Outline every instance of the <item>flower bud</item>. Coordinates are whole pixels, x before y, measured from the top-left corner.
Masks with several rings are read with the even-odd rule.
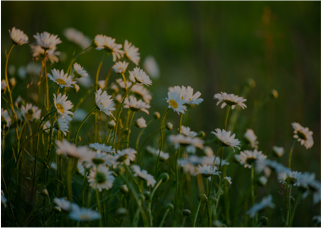
[[[267,225],[268,223],[268,218],[264,216],[261,216],[259,221],[262,222],[263,225]]]
[[[125,208],[118,208],[116,212],[117,215],[122,217],[123,216],[127,215],[128,214],[128,210]]]
[[[204,131],[200,131],[197,136],[198,137],[202,138],[205,137],[205,132]]]
[[[77,84],[73,84],[73,86],[72,84],[74,92],[78,92],[80,88]]]
[[[182,212],[182,213],[184,216],[188,216],[191,215],[191,211],[187,209],[184,209]]]
[[[116,124],[114,120],[110,120],[112,121],[108,122],[108,128],[110,129],[114,129],[116,126]]]
[[[150,196],[150,192],[148,191],[144,191],[143,193],[144,195],[146,200],[149,200]]]
[[[261,186],[265,186],[268,180],[265,176],[261,176],[258,181],[258,184]]]
[[[173,204],[169,203],[166,205],[166,207],[167,209],[171,210],[175,209],[174,208]]]
[[[277,90],[273,89],[270,93],[271,98],[275,98],[274,99],[278,98],[278,94]]]
[[[156,119],[159,119],[160,117],[160,113],[158,112],[154,112],[153,116],[155,120]]]
[[[110,88],[111,88],[111,89],[114,93],[118,93],[119,91],[119,89],[117,85],[113,83]]]
[[[169,179],[169,175],[167,173],[163,173],[160,175],[160,179],[162,179],[162,182],[167,182]]]
[[[10,86],[13,87],[16,85],[16,79],[15,78],[11,78],[9,81]]]
[[[251,88],[254,88],[256,84],[254,80],[252,78],[248,78],[250,79],[247,79],[246,85]]]
[[[55,206],[54,209],[55,212],[57,213],[61,213],[61,208],[59,206]]]
[[[41,192],[42,195],[46,197],[46,196],[50,195],[49,194],[47,189],[43,189]]]
[[[173,124],[169,122],[166,123],[166,127],[169,131],[170,130],[173,128]]]
[[[127,194],[129,190],[128,189],[127,185],[121,185],[120,187],[119,185],[119,189],[123,194]]]
[[[206,195],[204,194],[199,194],[198,199],[200,201],[203,203],[208,201],[208,199]]]

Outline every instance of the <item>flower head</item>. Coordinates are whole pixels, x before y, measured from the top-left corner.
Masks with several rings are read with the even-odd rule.
[[[136,97],[132,96],[130,96],[128,100],[128,98],[125,98],[124,103],[124,108],[129,108],[133,111],[142,111],[148,114],[149,114],[148,110],[147,109],[151,107],[149,106],[151,105],[147,104],[141,100],[137,100]]]
[[[292,123],[292,126],[294,130],[294,135],[293,137],[298,139],[298,141],[308,149],[312,147],[314,143],[313,138],[312,139],[313,132],[308,130],[310,129],[306,127],[307,128],[302,127],[299,123]]]
[[[132,165],[131,167],[134,172],[134,176],[137,176],[147,181],[147,186],[149,186],[154,187],[154,186],[156,183],[156,181],[152,175],[148,174],[146,170],[141,170],[139,166],[137,165]]]
[[[130,59],[134,64],[138,65],[140,60],[140,53],[138,53],[139,48],[137,48],[126,40],[125,39],[124,48],[124,52],[128,59]]]
[[[148,86],[152,84],[152,82],[149,77],[143,70],[138,67],[135,67],[133,71],[129,71],[130,76],[129,77],[132,82],[137,82]]]
[[[109,116],[113,114],[110,112],[115,110],[114,105],[113,99],[112,101],[110,94],[109,96],[105,90],[103,93],[101,89],[100,89],[95,92],[95,100],[96,104],[100,111],[102,111],[107,115]]]
[[[82,68],[84,67],[81,67],[81,65],[77,63],[75,63],[74,66],[74,71],[75,69],[74,75],[75,73],[75,78],[89,77],[88,73]]]
[[[230,186],[232,184],[231,177],[224,177],[225,181],[226,179]]]
[[[197,92],[193,95],[193,88],[189,86],[186,87],[182,86],[181,93],[182,93],[181,95],[183,98],[185,102],[185,104],[189,105],[191,104],[195,104],[199,105],[203,100],[202,98],[199,98],[201,94],[199,91]]]
[[[27,103],[26,106],[21,106],[21,112],[25,119],[30,120],[36,119],[40,119],[41,111],[39,108],[29,103]]]
[[[73,220],[78,221],[91,221],[100,219],[101,217],[100,213],[91,209],[85,208],[79,208],[76,210],[74,210],[69,213],[69,217]]]
[[[256,213],[267,207],[269,207],[274,208],[275,206],[273,202],[272,204],[272,195],[270,195],[268,196],[263,198],[261,202],[256,204],[247,211],[247,215],[248,213],[251,218],[253,218],[254,217]]]
[[[118,151],[114,156],[114,158],[117,162],[116,166],[119,163],[123,162],[127,165],[131,164],[130,163],[130,161],[134,161],[135,160],[137,151],[131,148],[126,148],[128,149],[123,149],[122,151]]]
[[[245,140],[252,146],[250,147],[257,149],[258,146],[256,145],[260,142],[256,141],[257,137],[254,133],[255,132],[251,129],[247,129],[246,133],[244,135]]]
[[[115,72],[119,74],[121,74],[125,73],[129,63],[125,61],[122,62],[118,61],[120,62],[116,62],[113,67],[112,67]]]
[[[220,142],[222,146],[226,146],[227,147],[229,146],[233,148],[234,151],[234,147],[240,149],[239,144],[240,146],[240,141],[237,139],[235,139],[235,134],[231,135],[231,132],[229,131],[222,130],[217,128],[216,131],[217,132],[210,132],[216,135]]]
[[[159,152],[160,151],[150,146],[146,146],[148,147],[146,148],[147,152],[148,152],[153,155],[158,156],[158,155],[160,156],[160,159],[160,160],[165,161],[169,158],[169,154],[162,151],[161,150],[160,155],[159,154]]]
[[[48,58],[51,62],[51,63],[58,62],[59,60],[57,56],[61,54],[59,51],[56,51],[56,46],[54,46],[54,47],[47,51],[46,53]],[[31,44],[28,46],[30,46],[32,54],[33,57],[44,56],[45,50],[39,45],[35,44]],[[39,72],[37,74],[41,71],[39,69]]]
[[[159,67],[154,57],[152,56],[147,56],[144,61],[143,66],[146,71],[152,78],[157,79],[159,77],[160,73]]]
[[[207,165],[199,165],[198,168],[198,172],[195,173],[195,175],[197,174],[201,174],[205,177],[207,178],[213,175],[219,175],[220,171],[217,171],[217,166]]]
[[[136,120],[136,126],[139,128],[143,128],[147,127],[147,125],[145,119],[142,117]]]
[[[150,93],[143,85],[139,84],[135,84],[132,88],[131,91],[139,96],[143,99],[145,103],[150,104],[150,102],[152,98],[152,97]]]
[[[71,101],[67,101],[68,97],[66,95],[62,95],[59,93],[57,97],[55,96],[57,95],[53,94],[54,98],[54,104],[56,108],[58,113],[64,118],[68,119],[68,121],[71,121],[72,118],[68,115],[72,115],[74,114],[70,111],[68,110],[72,109],[73,105]]]
[[[92,186],[93,189],[97,189],[101,192],[104,189],[108,189],[112,188],[115,177],[111,174],[114,172],[110,171],[109,171],[108,167],[100,165],[98,167],[98,170],[96,166],[91,167],[90,174],[89,173],[88,179],[90,186]]]
[[[71,76],[68,76],[68,73],[64,74],[64,70],[58,71],[60,70],[53,69],[52,71],[52,75],[51,75],[48,73],[47,75],[50,79],[58,84],[61,88],[66,87],[73,87],[71,86],[77,82],[73,81]]]
[[[205,148],[204,147],[203,145],[204,141],[196,137],[192,138],[193,137],[186,136],[180,134],[176,135],[171,135],[168,137],[169,143],[175,146],[175,148],[178,148],[179,145],[184,146],[190,146],[197,147],[201,149]]]
[[[42,47],[43,49],[47,50],[52,48],[56,46],[56,45],[61,43],[60,37],[59,39],[57,35],[55,35],[51,34],[47,32],[45,32],[40,34],[38,33],[33,37],[36,39],[36,43]]]
[[[119,49],[123,47],[122,46],[121,44],[117,44],[115,43],[115,39],[112,38],[104,35],[97,35],[94,40],[95,46],[96,44],[96,49],[99,50],[105,49],[107,51],[112,53],[114,62],[118,59],[116,58],[120,59],[123,55],[124,53],[125,52]]]
[[[246,167],[251,168],[253,163],[257,160],[262,159],[266,159],[267,156],[261,153],[263,152],[259,151],[256,150],[256,149],[253,151],[245,150],[240,153],[240,163]]]
[[[87,152],[82,160],[83,161],[85,161],[85,164],[87,168],[103,165],[111,166],[115,164],[115,162],[112,155],[102,152],[99,150],[96,151],[98,152],[89,151],[88,154]]]
[[[54,200],[53,200],[56,205],[63,210],[68,212],[73,210],[77,210],[78,209],[78,205],[73,203],[70,203],[70,201],[63,198],[54,198]]]
[[[227,105],[231,105],[231,108],[234,109],[236,105],[238,105],[243,108],[242,109],[246,108],[246,105],[242,102],[244,102],[247,100],[242,97],[238,97],[237,95],[232,94],[228,94],[224,92],[222,92],[214,95],[214,99],[218,99],[217,105],[221,103],[222,103],[221,108],[223,108]]]
[[[109,154],[114,154],[115,152],[115,150],[111,148],[113,147],[111,146],[106,146],[105,144],[93,143],[89,145],[89,148],[91,148],[97,151],[100,150],[102,152],[111,153]]]
[[[90,46],[91,44],[91,40],[81,32],[77,30],[74,28],[66,28],[64,31],[64,35],[69,41],[73,42],[78,45],[82,48],[84,49]]]
[[[185,135],[186,136],[193,137],[197,136],[197,133],[193,131],[190,131],[192,130],[188,127],[186,127],[182,125],[181,128],[181,134]]]
[[[185,102],[181,97],[181,91],[179,87],[177,86],[175,86],[174,89],[169,89],[168,95],[166,99],[166,101],[168,104],[168,108],[171,108],[179,114],[184,114],[187,109],[185,105],[184,106]]]
[[[301,172],[293,171],[287,170],[289,171],[280,172],[278,175],[278,179],[280,183],[285,184],[293,184],[294,186],[298,185],[298,184],[302,178],[303,177]]]
[[[85,157],[88,152],[88,148],[84,146],[76,147],[75,144],[70,143],[65,139],[61,140],[63,141],[58,141],[57,139],[56,143],[58,147],[56,151],[57,154],[60,155],[62,154],[70,157],[83,159],[81,158]]]
[[[273,149],[274,154],[278,156],[279,157],[281,157],[284,153],[285,152],[283,147],[280,147],[274,146]]]
[[[66,137],[67,132],[69,132],[69,123],[68,119],[61,116],[60,116],[57,121],[55,127],[56,129],[61,131]]]
[[[14,26],[11,31],[10,29],[9,31],[10,37],[14,43],[18,45],[22,45],[28,43],[28,37],[24,32],[19,29],[16,29]]]

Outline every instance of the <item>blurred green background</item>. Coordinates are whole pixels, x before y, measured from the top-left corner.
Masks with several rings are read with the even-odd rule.
[[[247,109],[240,111],[240,127],[235,129],[236,137],[241,139],[253,115],[255,102],[264,100],[272,89],[276,89],[280,97],[268,101],[260,110],[251,127],[258,137],[259,149],[269,155],[274,145],[283,146],[287,153],[277,161],[287,164],[288,155],[293,139],[292,122],[297,122],[313,131],[314,145],[309,151],[297,143],[294,150],[292,166],[294,170],[315,172],[318,180],[320,177],[320,2],[1,2],[2,8],[1,40],[2,54],[1,63],[3,72],[5,63],[5,50],[10,49],[11,43],[8,30],[14,27],[23,30],[29,37],[30,42],[34,41],[33,35],[45,31],[58,35],[63,42],[57,46],[57,51],[66,52],[67,61],[53,64],[50,69],[57,68],[66,70],[73,53],[79,53],[81,49],[67,40],[63,35],[64,28],[75,27],[93,40],[98,33],[116,38],[117,43],[123,44],[126,39],[138,47],[141,55],[140,67],[146,56],[153,55],[159,64],[161,74],[159,79],[153,81],[153,85],[149,87],[153,95],[151,105],[153,110],[163,113],[166,107],[164,99],[167,95],[168,87],[178,85],[191,86],[202,93],[203,103],[189,111],[186,120],[193,131],[205,130],[207,138],[211,138],[210,132],[218,128],[223,128],[226,109],[221,109],[213,98],[214,93],[225,92],[240,95],[248,78],[254,79],[256,85],[248,94]],[[93,79],[102,55],[100,51],[92,50],[77,60],[88,72]],[[294,221],[297,226],[311,224],[312,216],[320,214],[320,204],[312,206],[310,198],[305,206],[299,208],[297,214],[302,216]],[[16,69],[21,65],[26,65],[33,59],[28,45],[14,48],[8,65],[15,65]],[[112,64],[110,58],[103,63],[100,80],[104,78]],[[167,117],[177,129],[179,116],[171,111]],[[93,106],[93,95],[81,107],[89,111]],[[19,90],[26,94],[28,101],[29,90],[24,87]],[[73,94],[71,100],[75,100],[80,94]],[[112,80],[119,76],[113,73]],[[84,93],[87,89],[81,89],[79,93]],[[135,66],[130,64],[129,71]],[[275,216],[280,212],[275,209]],[[19,95],[15,92],[14,99]]]

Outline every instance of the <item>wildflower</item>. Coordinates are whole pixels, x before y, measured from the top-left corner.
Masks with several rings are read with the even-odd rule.
[[[29,45],[31,49],[32,55],[34,58],[40,56],[44,56],[45,50],[39,45],[35,44],[31,44]],[[54,46],[54,47],[47,51],[46,53],[48,58],[51,62],[52,63],[58,62],[59,60],[57,56],[59,56],[61,54],[58,50],[56,53],[56,46]]]
[[[11,119],[9,115],[8,111],[2,108],[1,109],[1,128],[3,125],[7,125],[5,126],[8,127],[11,125]]]
[[[268,180],[265,176],[261,176],[258,181],[261,186],[265,186]]]
[[[294,186],[298,185],[298,184],[302,178],[302,174],[301,172],[293,171],[283,171],[285,172],[280,172],[278,175],[278,179],[280,183],[285,184],[293,184]]]
[[[54,198],[54,200],[53,200],[55,204],[63,210],[68,212],[71,211],[76,210],[78,209],[78,205],[73,203],[69,203],[71,202],[63,198]]]
[[[40,119],[41,111],[38,107],[31,105],[33,104],[27,103],[26,106],[21,106],[21,112],[25,119],[31,120],[36,119]]]
[[[217,105],[221,103],[222,103],[221,108],[223,108],[227,105],[230,105],[233,110],[237,104],[238,105],[243,108],[242,109],[246,108],[246,105],[242,102],[244,102],[247,100],[242,97],[238,97],[237,95],[232,94],[228,94],[224,92],[222,92],[214,95],[214,99],[218,99]]]
[[[251,129],[247,129],[246,134],[245,132],[244,137],[246,140],[251,146],[253,148],[257,149],[258,146],[256,145],[260,142],[256,141],[257,137],[254,133],[255,132]]]
[[[91,167],[90,174],[89,173],[88,179],[90,186],[92,186],[93,189],[97,189],[101,192],[104,189],[108,190],[108,189],[112,188],[115,177],[111,174],[114,172],[110,171],[109,171],[108,167],[100,165],[98,168],[98,170],[96,166]]]
[[[4,193],[1,189],[1,204],[5,205],[3,206],[6,207],[7,200],[5,196],[4,197]]]
[[[94,167],[100,165],[104,165],[111,166],[115,164],[114,160],[112,155],[102,152],[99,150],[97,150],[97,152],[88,151],[88,154],[87,152],[82,160],[83,161],[85,161],[86,168]]]
[[[150,104],[150,102],[152,98],[151,94],[150,93],[143,85],[139,84],[135,84],[132,88],[131,91],[136,94],[140,96],[144,101],[145,103]]]
[[[225,181],[226,179],[230,186],[232,184],[231,177],[224,177]]]
[[[124,83],[123,79],[119,78],[120,79],[116,79],[116,81],[120,86],[122,89],[126,89],[125,82]],[[132,83],[130,81],[126,81],[127,88],[129,88],[130,87]]]
[[[181,99],[181,91],[178,89],[170,90],[172,89],[170,89],[167,96],[166,101],[169,105],[168,108],[171,108],[179,114],[184,114],[186,110],[186,106],[184,105],[185,103],[183,99]]]
[[[124,52],[128,59],[129,59],[136,65],[138,65],[140,60],[140,53],[138,53],[139,48],[137,48],[126,40],[125,39],[124,48]]]
[[[68,131],[69,127],[69,122],[67,118],[59,117],[56,123],[55,127],[56,129],[61,131],[66,137],[67,132],[70,132]]]
[[[64,35],[69,41],[73,42],[78,45],[83,49],[84,49],[90,46],[91,44],[91,40],[81,32],[77,30],[74,28],[66,28],[64,31]]]
[[[100,150],[102,152],[111,153],[109,154],[114,154],[115,152],[115,150],[111,148],[113,147],[111,146],[106,146],[105,144],[93,143],[89,145],[89,147],[97,151]]]
[[[156,183],[156,181],[152,175],[148,174],[146,170],[141,170],[139,166],[137,165],[132,165],[131,167],[134,172],[134,176],[137,176],[147,181],[147,186],[149,186],[154,187],[154,186]]]
[[[65,75],[63,70],[59,71],[60,70],[53,69],[52,71],[52,75],[51,75],[48,73],[47,75],[50,79],[58,84],[61,88],[66,87],[72,87],[72,83],[73,84],[77,83],[71,79],[73,78],[70,75],[69,77],[67,72]]]
[[[150,105],[147,104],[141,100],[137,100],[134,96],[130,96],[128,100],[128,98],[125,98],[124,104],[124,108],[129,108],[133,111],[142,111],[148,114],[149,114],[149,111],[146,109],[150,108]]]
[[[47,50],[52,48],[56,46],[56,45],[61,43],[60,37],[59,39],[57,35],[55,35],[51,34],[47,32],[45,32],[40,34],[38,33],[33,37],[36,39],[36,43],[42,47],[43,49]]]
[[[191,131],[189,127],[186,127],[182,125],[181,128],[181,134],[183,134],[185,136],[193,137],[197,136],[197,133],[193,131]]]
[[[115,129],[116,125],[116,122],[114,120],[110,120],[112,121],[108,122],[108,128],[111,129]]]
[[[105,87],[105,80],[99,80],[98,83],[99,88],[101,89],[105,89],[106,85]]]
[[[94,40],[94,44],[96,45],[96,49],[99,50],[105,49],[107,51],[112,53],[114,62],[118,59],[116,58],[120,59],[123,55],[124,53],[125,52],[119,49],[123,47],[122,46],[121,44],[116,44],[114,39],[110,37],[108,37],[104,35],[97,35]]]
[[[210,177],[212,175],[219,175],[220,171],[215,171],[218,169],[217,166],[206,165],[200,166],[199,164],[198,168],[198,172],[194,173],[196,174],[194,175],[201,174],[206,178]]]
[[[78,173],[82,175],[83,176],[85,176],[85,169],[83,164],[84,164],[83,160],[79,161],[77,163],[77,169]]]
[[[233,148],[234,151],[234,147],[240,149],[239,144],[240,146],[240,141],[237,139],[235,139],[235,134],[231,135],[231,131],[227,131],[223,129],[223,130],[217,128],[216,131],[217,132],[210,132],[216,135],[220,142],[222,146],[228,147],[229,146]]]
[[[149,75],[153,78],[155,79],[158,78],[160,74],[159,67],[154,57],[152,56],[147,56],[144,61],[144,65],[143,63],[144,68]]]
[[[263,152],[259,151],[256,150],[256,149],[253,151],[245,150],[240,153],[240,163],[246,167],[251,168],[253,163],[257,160],[260,159],[266,159],[267,156],[261,153]]]
[[[127,165],[131,164],[130,163],[130,161],[134,161],[135,160],[137,151],[131,148],[128,148],[121,151],[118,151],[114,156],[115,159],[118,163],[123,162]]]
[[[194,138],[187,136],[185,136],[180,134],[178,135],[170,135],[168,138],[170,144],[175,145],[176,150],[177,149],[179,145],[184,146],[188,146],[193,145],[191,146],[197,147],[201,149],[205,148],[204,147],[203,145],[204,141],[196,137]]]
[[[206,156],[204,157],[200,157],[202,165],[203,164],[213,165],[214,160],[215,162],[214,166],[215,165],[217,165],[217,166],[221,164],[222,166],[227,165],[229,165],[229,161],[228,163],[225,159],[222,159],[222,162],[219,156]]]
[[[307,128],[302,127],[300,124],[296,123],[292,123],[292,126],[294,130],[294,135],[293,137],[298,139],[299,143],[300,141],[302,146],[303,144],[306,148],[307,149],[311,148],[313,146],[314,142],[312,137],[313,133],[313,132],[308,130],[310,129],[306,127]]]
[[[3,91],[7,88],[7,84],[6,80],[2,79],[4,80],[1,80],[1,91]]]
[[[57,154],[60,155],[62,154],[68,156],[68,157],[79,158],[81,159],[82,158],[88,153],[88,148],[84,146],[78,147],[77,147],[73,144],[69,143],[66,139],[61,140],[63,141],[58,141],[57,139],[56,143],[58,147],[56,151]]]
[[[150,146],[149,146],[146,148],[147,152],[148,152],[153,155],[157,156],[159,155],[160,157],[160,160],[165,161],[169,158],[169,154],[162,151],[161,150],[160,155],[159,154],[159,150],[156,149]]]
[[[73,105],[71,101],[67,101],[68,97],[66,95],[62,95],[59,93],[57,97],[55,96],[57,95],[53,94],[54,98],[54,104],[56,108],[58,113],[64,118],[65,118],[69,121],[71,121],[72,118],[68,115],[72,115],[74,114],[70,111],[68,110],[72,109]]]
[[[147,74],[141,69],[137,67],[135,67],[133,71],[129,71],[129,77],[132,82],[137,82],[148,86],[152,84],[152,82]]]
[[[115,72],[119,74],[121,74],[125,73],[129,63],[125,61],[123,62],[119,62],[121,61],[117,62],[116,62],[113,67],[112,67]]]
[[[274,208],[275,206],[273,202],[272,204],[272,195],[270,195],[268,196],[263,198],[261,202],[253,205],[254,206],[250,208],[247,212],[251,218],[253,218],[257,212],[261,211],[262,210],[267,207],[269,207]]]
[[[189,105],[191,104],[195,104],[199,105],[203,100],[204,99],[198,97],[202,94],[199,91],[197,92],[193,95],[193,88],[189,86],[186,87],[182,86],[181,91],[181,97],[182,95],[184,102],[185,100],[185,104]]]
[[[284,153],[285,152],[283,147],[280,147],[274,146],[273,149],[274,154],[278,156],[279,157],[281,157]]]
[[[136,120],[136,126],[139,128],[143,128],[147,127],[147,125],[145,119],[142,117]]]
[[[102,111],[107,115],[109,116],[113,114],[110,112],[115,110],[114,105],[113,99],[112,101],[110,94],[109,96],[105,90],[103,93],[101,89],[100,89],[95,92],[95,100],[96,104],[100,111]]]
[[[81,222],[86,221],[91,221],[100,219],[101,217],[100,213],[96,211],[90,209],[84,208],[79,208],[76,210],[74,210],[69,213],[69,217],[73,220]]]
[[[16,29],[14,26],[11,31],[10,29],[9,31],[10,37],[14,43],[18,45],[22,45],[28,43],[28,37],[24,32],[19,29]]]
[[[75,74],[75,78],[89,77],[88,73],[83,69],[84,68],[79,65],[81,64],[75,63],[74,66]]]

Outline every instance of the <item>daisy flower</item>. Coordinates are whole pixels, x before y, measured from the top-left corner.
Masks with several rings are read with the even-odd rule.
[[[185,136],[193,137],[197,136],[197,133],[193,131],[190,131],[192,130],[188,127],[186,127],[182,125],[181,128],[181,134],[183,134]]]
[[[122,62],[118,61],[120,62],[116,62],[113,67],[112,67],[115,72],[119,74],[121,74],[125,73],[129,63],[125,61]]]
[[[63,210],[68,212],[71,211],[76,210],[78,209],[78,205],[73,203],[70,203],[70,201],[63,198],[54,198],[54,200],[53,200],[56,205]]]
[[[185,102],[185,104],[189,105],[191,104],[195,104],[199,105],[203,100],[202,98],[199,98],[201,94],[199,91],[197,92],[193,95],[193,88],[189,86],[187,87],[182,86],[182,95]]]
[[[1,109],[1,125],[7,125],[5,126],[9,127],[11,123],[11,119],[9,115],[8,111],[2,108]]]
[[[160,73],[159,67],[154,57],[152,56],[147,56],[144,61],[143,66],[146,71],[152,78],[157,79],[159,77]]]
[[[134,161],[135,160],[137,151],[131,148],[128,148],[121,151],[118,151],[118,153],[114,155],[114,159],[118,162],[117,163],[116,165],[121,162],[123,162],[127,165],[131,164],[130,163],[130,161]]]
[[[138,67],[135,67],[133,71],[129,71],[129,77],[132,82],[137,82],[148,86],[152,84],[152,82],[149,77],[143,70]]]
[[[51,75],[48,73],[47,75],[50,79],[58,84],[61,88],[66,87],[72,87],[72,85],[76,83],[76,82],[72,80],[72,76],[68,76],[68,73],[64,74],[64,70],[59,71],[59,70],[54,69],[50,72],[52,72],[52,75]]]
[[[157,156],[159,155],[159,150],[156,149],[150,146],[147,146],[146,150],[151,154]],[[161,150],[160,156],[160,160],[165,161],[169,158],[169,154],[162,151]]]
[[[267,207],[269,207],[274,208],[275,206],[273,202],[272,204],[272,195],[270,195],[268,196],[263,198],[261,202],[253,205],[254,206],[250,208],[247,212],[251,218],[253,218],[257,212],[261,211],[262,210]]]
[[[100,219],[101,217],[100,213],[96,211],[86,208],[79,208],[79,206],[77,210],[74,210],[69,213],[69,215],[70,219],[81,222],[86,222]]]
[[[284,153],[285,152],[283,147],[280,147],[274,146],[273,149],[274,154],[278,156],[279,157],[281,157]]]
[[[120,86],[121,88],[125,90],[126,89],[125,82],[124,83],[123,79],[119,78],[120,79],[116,79],[116,81]],[[129,88],[132,84],[130,81],[126,81],[127,88]]]
[[[41,111],[38,107],[31,105],[33,104],[27,103],[26,106],[21,106],[21,112],[25,119],[31,120],[36,119],[40,119]]]
[[[240,153],[240,163],[246,168],[251,168],[254,161],[255,162],[257,160],[263,159],[263,160],[267,158],[267,156],[261,153],[263,152],[259,151],[256,150],[256,149],[253,151],[245,150]]]
[[[65,95],[61,95],[60,92],[56,98],[56,94],[53,94],[54,98],[54,104],[56,108],[58,113],[64,118],[65,118],[69,121],[73,120],[72,119],[69,115],[73,115],[74,114],[70,111],[68,110],[72,109],[73,105],[71,101],[67,101],[68,97]]]
[[[245,140],[252,146],[250,147],[257,149],[258,146],[257,146],[259,142],[257,141],[255,140],[257,140],[257,136],[255,135],[253,130],[251,129],[247,129],[245,134],[244,135]]]
[[[171,108],[179,114],[184,114],[187,109],[185,105],[184,105],[185,103],[183,99],[181,97],[181,91],[178,89],[169,89],[168,95],[166,99],[166,101],[168,104],[168,108]]]
[[[110,37],[108,37],[104,35],[97,35],[94,40],[94,44],[96,45],[96,49],[99,50],[105,49],[107,51],[112,53],[114,62],[118,59],[116,58],[120,59],[123,55],[124,53],[125,52],[119,49],[123,47],[122,46],[121,44],[116,44],[114,39]]]
[[[73,42],[78,45],[83,49],[84,49],[90,46],[91,44],[91,40],[81,32],[77,30],[74,28],[66,28],[64,31],[64,35],[69,41]]]
[[[69,132],[69,123],[68,119],[60,116],[57,121],[56,124],[55,128],[58,130],[60,130],[66,137],[67,132]]]
[[[232,184],[231,177],[224,177],[225,181],[226,179],[230,186]]]
[[[78,161],[77,164],[77,169],[78,173],[82,175],[83,177],[85,174],[85,169],[83,163],[84,165],[83,161]]]
[[[97,150],[97,152],[88,151],[82,160],[83,161],[85,161],[86,168],[89,168],[94,167],[98,165],[104,165],[111,166],[115,164],[114,160],[112,155],[102,152],[99,151],[101,150]]]
[[[229,146],[233,148],[234,151],[234,147],[240,149],[239,144],[240,146],[240,141],[237,139],[235,139],[235,134],[231,135],[231,131],[227,131],[223,129],[223,130],[217,128],[216,131],[217,132],[210,132],[216,135],[220,142],[222,146],[226,146],[227,147]]]
[[[124,48],[124,52],[127,58],[131,60],[135,65],[138,65],[140,60],[140,53],[138,53],[139,48],[137,48],[126,40],[125,39]]]
[[[142,117],[136,120],[136,126],[139,128],[143,128],[147,127],[147,125],[145,119]]]
[[[295,186],[299,184],[303,176],[301,172],[293,171],[283,171],[285,172],[280,172],[278,175],[278,179],[280,183],[285,184],[293,184]]]
[[[16,29],[14,26],[11,31],[10,29],[9,31],[10,37],[14,43],[18,45],[22,45],[28,43],[28,37],[24,32],[19,29]]]
[[[114,105],[115,105],[110,95],[109,96],[105,90],[103,93],[101,89],[100,89],[95,92],[95,99],[96,105],[99,109],[99,110],[104,112],[105,114],[109,116],[113,114],[110,112],[115,110]]]
[[[207,178],[213,175],[219,175],[220,171],[217,171],[218,168],[215,165],[214,167],[211,165],[202,165],[204,166],[199,165],[198,168],[198,172],[195,173],[195,175],[200,174],[204,175],[202,176],[206,178]]]
[[[289,168],[284,166],[284,165],[272,160],[268,159],[257,159],[255,163],[255,168],[258,173],[259,173],[267,169],[268,168],[270,168],[274,170],[278,173],[282,172],[291,171]]]
[[[108,189],[112,188],[113,184],[115,180],[115,178],[112,174],[114,173],[111,171],[109,171],[108,167],[100,165],[98,168],[98,170],[96,166],[91,167],[90,173],[88,177],[88,181],[90,185],[93,189],[98,189],[100,193],[103,189],[109,190]]]
[[[156,183],[156,181],[152,175],[148,174],[146,170],[141,170],[141,168],[137,165],[132,165],[131,167],[134,172],[134,176],[136,177],[137,176],[147,181],[147,186],[149,186],[154,187],[154,186]]]
[[[139,84],[135,84],[132,88],[131,91],[139,96],[143,99],[145,103],[150,104],[150,102],[152,98],[152,97],[150,93],[143,85]]]
[[[81,67],[81,65],[77,63],[75,63],[74,66],[74,71],[75,69],[74,74],[75,78],[89,77],[88,73],[82,68],[84,67]]]
[[[306,148],[307,149],[311,148],[313,146],[314,142],[312,137],[313,133],[313,132],[308,130],[310,129],[306,127],[307,128],[302,127],[299,123],[292,123],[292,126],[294,130],[294,135],[293,137],[298,139],[299,143],[300,141],[302,146],[303,144]]]
[[[1,80],[1,91],[5,90],[7,88],[7,84],[6,80],[2,79],[4,80]]]
[[[89,145],[89,148],[91,148],[97,151],[100,150],[102,152],[111,153],[109,154],[114,154],[115,152],[115,150],[111,148],[113,147],[111,146],[106,146],[105,144],[93,143]]]
[[[201,149],[205,148],[204,147],[203,145],[204,141],[196,137],[194,138],[188,136],[184,136],[184,135],[179,134],[177,135],[170,135],[168,138],[170,144],[174,145],[176,149],[180,146],[178,145],[185,146],[192,146],[197,147]]]
[[[228,94],[224,92],[222,92],[214,95],[214,99],[218,99],[217,105],[221,103],[222,103],[221,108],[223,108],[227,105],[230,105],[233,110],[237,104],[238,105],[243,108],[242,109],[246,108],[246,105],[242,102],[244,102],[248,99],[244,99],[243,97],[239,97],[236,95],[232,94]]]
[[[200,158],[201,160],[201,164],[204,164],[213,165],[214,160],[215,162],[214,166],[215,165],[219,166],[221,164],[222,166],[227,165],[229,165],[229,162],[228,162],[224,159],[221,161],[219,156],[205,156]]]
[[[70,157],[82,159],[84,157],[85,157],[88,152],[88,148],[84,146],[76,147],[74,144],[70,143],[65,139],[64,139],[61,141],[56,140],[56,143],[58,147],[56,151],[56,152],[58,155],[62,155],[62,154]]]
[[[124,108],[129,108],[133,111],[142,111],[148,114],[149,114],[149,111],[147,109],[151,107],[149,106],[151,105],[147,104],[141,100],[137,100],[136,97],[132,96],[130,96],[128,100],[128,98],[125,98],[124,103]]]
[[[58,62],[59,60],[57,56],[59,56],[61,53],[58,51],[56,51],[56,46],[54,46],[54,47],[47,51],[46,53],[48,58],[51,62],[52,63]],[[35,58],[39,56],[44,56],[45,50],[39,45],[33,44],[28,45],[30,46],[32,54],[33,57]],[[38,71],[37,75],[39,73]]]
[[[38,33],[33,37],[36,39],[36,43],[42,47],[43,49],[47,50],[52,48],[56,46],[56,45],[61,43],[60,37],[59,39],[57,35],[55,35],[51,34],[47,32],[45,32],[40,34]]]

